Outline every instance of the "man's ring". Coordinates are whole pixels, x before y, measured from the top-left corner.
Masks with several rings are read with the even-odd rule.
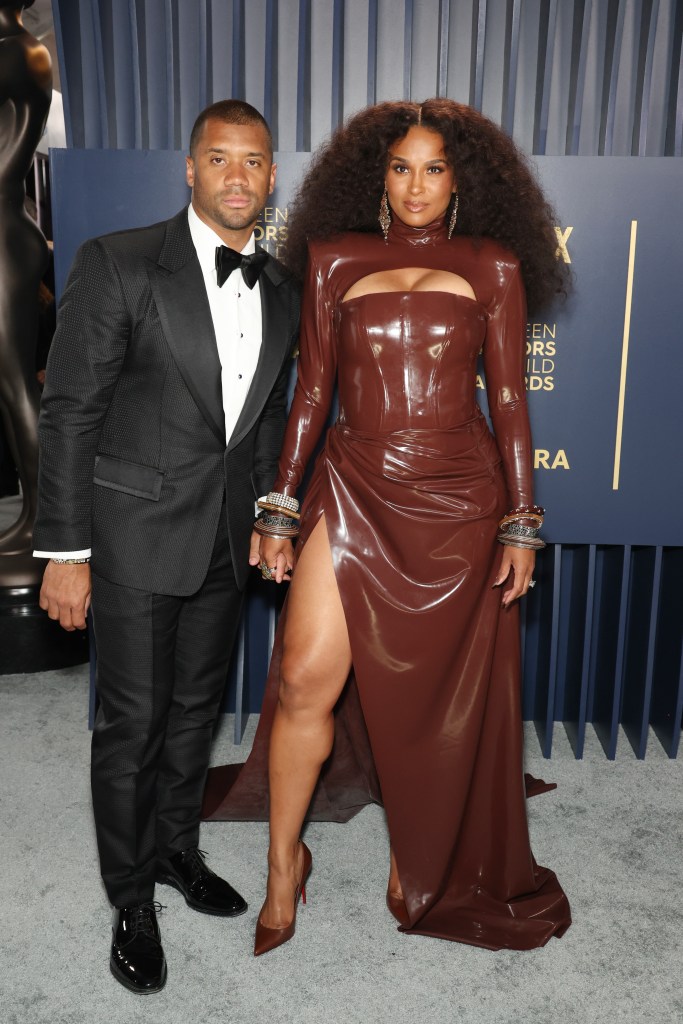
[[[262,578],[265,580],[273,580],[274,578],[273,572],[274,570],[269,567],[265,561],[261,561],[259,564],[259,568],[261,572]]]
[[[531,588],[535,587],[536,583],[536,581],[532,579],[532,580],[529,581],[528,587]]]

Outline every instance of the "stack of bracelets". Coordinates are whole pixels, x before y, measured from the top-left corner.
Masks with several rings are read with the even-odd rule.
[[[296,499],[277,492],[269,492],[267,496],[259,498],[257,504],[261,510],[254,524],[254,529],[262,535],[272,537],[276,539],[293,539],[299,535],[299,503]]]
[[[504,545],[532,549],[540,549],[545,547],[545,543],[537,536],[544,520],[545,509],[539,506],[521,506],[510,511],[499,523],[498,541]],[[535,525],[526,525],[529,521]]]

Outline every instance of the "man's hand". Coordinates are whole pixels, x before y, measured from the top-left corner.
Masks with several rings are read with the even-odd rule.
[[[285,580],[290,581],[296,558],[291,540],[276,539],[261,535],[256,531],[252,531],[249,564],[253,566],[259,566],[261,561],[265,561],[269,568],[276,572],[272,578],[275,582],[280,583]]]
[[[91,589],[91,572],[89,563],[73,564],[59,564],[49,561],[45,570],[40,595],[40,607],[45,610],[50,618],[59,622],[65,630],[85,629],[87,612],[90,605]]]

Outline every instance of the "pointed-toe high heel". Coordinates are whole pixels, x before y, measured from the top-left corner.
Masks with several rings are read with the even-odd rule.
[[[254,950],[254,956],[259,956],[278,947],[292,938],[295,933],[296,918],[299,899],[306,905],[306,894],[305,885],[312,868],[312,855],[307,846],[301,841],[303,852],[302,872],[294,896],[294,912],[292,920],[288,925],[282,928],[270,928],[262,924],[259,914],[256,927]]]
[[[394,894],[388,886],[386,897],[386,901],[388,909],[401,926],[408,928],[410,927],[410,921],[406,905],[403,897],[395,893]]]

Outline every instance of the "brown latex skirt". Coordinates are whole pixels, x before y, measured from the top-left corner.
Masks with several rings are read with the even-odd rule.
[[[492,948],[530,949],[564,933],[571,921],[568,902],[554,873],[536,865],[529,844],[523,771],[518,608],[502,609],[500,589],[492,587],[502,550],[494,538],[508,502],[495,444],[481,416],[450,430],[408,430],[378,437],[338,425],[330,432],[314,473],[303,511],[301,544],[324,514],[339,589],[349,629],[354,672],[337,706],[334,750],[324,768],[309,810],[308,820],[347,820],[370,801],[384,805],[411,925],[409,931]],[[270,729],[277,701],[280,656],[287,612],[285,603],[277,634],[261,717],[252,752],[245,765],[216,768],[209,773],[202,817],[213,820],[263,820],[268,814],[267,758]]]

